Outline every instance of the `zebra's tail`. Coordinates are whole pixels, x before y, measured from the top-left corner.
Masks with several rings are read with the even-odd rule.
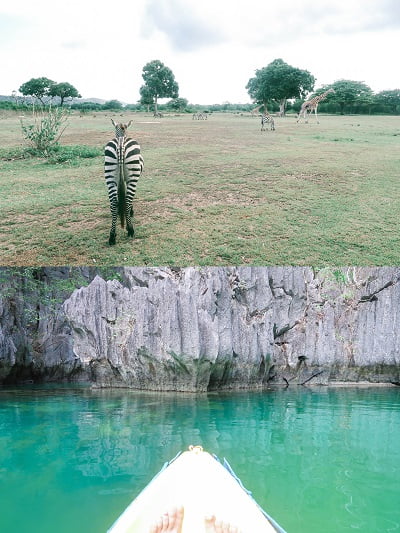
[[[125,222],[125,213],[126,191],[126,187],[124,178],[123,173],[123,166],[119,164],[119,170],[118,193],[118,213],[120,220],[122,229],[124,228]]]

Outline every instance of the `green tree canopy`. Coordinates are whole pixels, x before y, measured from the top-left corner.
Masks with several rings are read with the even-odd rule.
[[[61,101],[61,106],[63,106],[64,100],[67,98],[79,98],[82,96],[78,92],[76,88],[70,84],[66,82],[62,82],[60,83],[56,83],[52,84],[48,93],[49,95],[54,97],[56,96],[60,97]]]
[[[41,77],[39,78],[32,78],[20,86],[19,92],[25,96],[32,96],[36,98],[44,105],[43,97],[49,96],[50,91],[55,82],[45,77]]]
[[[362,82],[342,79],[336,81],[329,86],[334,89],[335,93],[331,95],[331,100],[339,105],[341,114],[344,114],[345,108],[355,104],[363,105],[368,104],[372,104],[373,100],[373,93],[369,86]]]
[[[255,77],[251,78],[246,86],[246,88],[251,98],[258,104],[262,104],[266,107],[268,101],[275,101],[279,103],[280,111],[282,115],[285,113],[286,101],[291,98],[304,98],[307,93],[313,90],[315,79],[308,70],[303,70],[290,66],[281,59],[276,59],[265,67],[256,71]]]
[[[142,75],[145,85],[141,87],[140,92],[141,96],[146,95],[146,98],[152,97],[155,107],[155,111],[157,114],[157,102],[158,98],[177,98],[179,95],[179,88],[171,69],[167,67],[159,60],[153,60],[145,65],[143,68]],[[146,90],[142,88],[146,86]]]
[[[154,98],[150,89],[147,85],[143,85],[142,87],[141,85],[140,92],[139,90],[141,96],[140,101],[139,99],[140,104],[147,106],[147,110],[149,111],[149,106],[154,104]]]
[[[389,90],[382,91],[376,94],[375,97],[376,102],[385,106],[389,109],[391,113],[398,113],[400,109],[400,89],[395,89]]]
[[[182,111],[186,109],[188,105],[188,100],[184,98],[176,98],[168,102],[168,106],[177,111]]]
[[[122,103],[119,101],[115,99],[111,100],[110,100],[104,103],[104,109],[115,110],[121,110],[123,107]]]

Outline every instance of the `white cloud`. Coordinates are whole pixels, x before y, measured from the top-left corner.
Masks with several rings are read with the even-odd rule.
[[[223,42],[224,38],[223,28],[219,26],[212,16],[205,16],[204,4],[199,8],[199,4],[191,5],[180,0],[149,0],[144,15],[144,23],[142,27],[143,35],[151,37],[154,31],[158,31],[165,34],[172,45],[173,49],[186,52],[209,47]]]

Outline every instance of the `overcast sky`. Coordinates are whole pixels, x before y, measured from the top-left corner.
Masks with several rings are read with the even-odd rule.
[[[158,59],[171,69],[179,86],[179,95],[192,103],[202,104],[251,102],[245,87],[256,71],[279,57],[294,67],[310,71],[316,78],[316,88],[339,79],[348,79],[365,82],[375,92],[400,87],[400,75],[398,55],[400,39],[400,0],[223,0],[120,0],[116,1],[72,0],[57,2],[53,0],[20,0],[3,2],[0,8],[0,95],[9,95],[32,77],[47,77],[57,82],[66,81],[74,85],[84,98],[117,99],[126,103],[135,103],[139,98],[139,88],[143,84],[142,69],[147,62]]]

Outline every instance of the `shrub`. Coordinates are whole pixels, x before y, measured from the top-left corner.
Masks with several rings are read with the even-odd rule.
[[[68,119],[66,110],[60,108],[50,109],[46,112],[42,112],[38,113],[33,110],[34,124],[25,125],[22,118],[21,121],[21,127],[24,138],[28,141],[37,153],[39,155],[46,157],[48,157],[52,148],[58,145],[58,142],[66,127],[66,123]]]
[[[103,154],[102,149],[95,147],[80,145],[76,145],[72,146],[57,146],[52,149],[47,159],[49,163],[54,164],[64,164],[75,165],[79,164],[79,160],[84,159],[97,157]]]

